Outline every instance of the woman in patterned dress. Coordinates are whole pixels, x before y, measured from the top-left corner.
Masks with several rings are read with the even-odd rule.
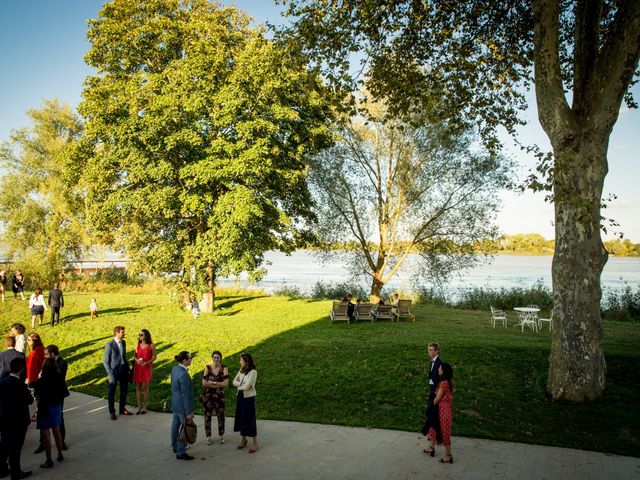
[[[149,386],[152,376],[152,365],[157,357],[155,349],[150,333],[147,329],[142,329],[138,341],[134,354],[134,364],[132,380],[136,385],[137,415],[142,414],[146,414],[147,410],[149,394]]]
[[[205,431],[208,445],[212,445],[211,432],[211,426],[213,411],[217,415],[219,440],[222,445],[225,441],[224,437],[225,431],[225,401],[224,388],[228,386],[228,368],[221,363],[222,355],[220,351],[215,350],[212,354],[212,364],[205,367],[202,380],[203,390],[200,399],[204,409],[205,427]]]
[[[455,391],[453,383],[453,371],[451,365],[447,363],[442,363],[439,369],[440,380],[434,404],[439,405],[439,415],[442,438],[442,442],[445,447],[445,456],[439,459],[441,463],[453,463],[453,459],[451,453],[451,437],[452,421],[452,404],[453,396]]]

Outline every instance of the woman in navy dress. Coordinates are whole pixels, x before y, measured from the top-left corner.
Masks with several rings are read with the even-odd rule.
[[[238,388],[236,403],[236,410],[234,424],[234,431],[239,431],[242,437],[241,442],[237,445],[236,449],[244,449],[247,445],[247,437],[252,437],[252,446],[249,450],[249,453],[255,453],[258,447],[257,438],[257,431],[255,407],[255,398],[256,392],[255,387],[257,376],[256,366],[251,355],[247,353],[241,354],[240,363],[241,368],[233,381],[233,385]]]

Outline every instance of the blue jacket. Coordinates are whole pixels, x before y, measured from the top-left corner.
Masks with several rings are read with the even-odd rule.
[[[187,370],[182,365],[177,365],[172,368],[171,373],[172,410],[174,413],[186,415],[194,412],[194,393],[192,380]]]
[[[119,348],[117,342],[113,339],[105,345],[103,364],[108,375],[109,383],[115,383],[119,375],[120,368],[124,368],[128,370],[128,367],[126,353],[126,342],[122,340],[124,356],[124,364],[121,366],[121,358]]]

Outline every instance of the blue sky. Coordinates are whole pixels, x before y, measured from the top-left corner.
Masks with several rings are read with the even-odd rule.
[[[26,109],[40,107],[44,99],[56,97],[76,106],[80,99],[83,81],[91,70],[83,63],[83,57],[89,46],[86,40],[86,20],[96,16],[104,0],[0,0],[0,46],[2,53],[0,72],[0,141],[8,141],[11,130],[27,125]],[[640,163],[637,156],[640,151],[640,111],[623,108],[610,140],[608,157],[609,173],[605,182],[605,194],[614,193],[618,196],[604,212],[604,216],[614,218],[620,225],[619,230],[634,242],[640,242],[640,190],[638,183],[640,176]],[[536,232],[553,239],[553,206],[544,202],[544,194],[502,192],[503,208],[497,214],[497,220],[503,232],[508,234]],[[278,8],[269,0],[240,0],[222,3],[239,6],[260,22],[282,23]],[[523,143],[537,142],[541,145],[549,145],[546,137],[538,124],[536,110],[532,108],[525,114],[530,123],[520,131]],[[521,175],[534,166],[534,159],[528,158],[515,149],[508,149],[522,166]],[[636,99],[640,100],[640,84],[634,88]]]

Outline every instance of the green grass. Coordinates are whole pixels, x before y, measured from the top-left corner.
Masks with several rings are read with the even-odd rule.
[[[551,334],[489,327],[489,313],[440,307],[416,306],[417,323],[328,324],[329,301],[291,300],[281,297],[219,297],[217,313],[195,319],[171,303],[167,295],[69,294],[63,313],[66,321],[60,326],[37,328],[46,344],[57,343],[69,364],[68,382],[73,389],[102,397],[106,396],[106,376],[102,364],[103,349],[115,325],[126,325],[130,352],[140,328],[149,328],[159,351],[151,387],[151,408],[159,410],[170,395],[168,376],[176,353],[187,349],[195,355],[192,370],[197,396],[200,390],[200,375],[214,348],[222,351],[231,376],[237,372],[240,352],[251,351],[258,365],[258,418],[374,427],[417,431],[421,425],[427,389],[426,373],[427,364],[426,345],[430,340],[441,342],[443,358],[454,366],[457,393],[454,402],[454,435],[553,445],[640,456],[640,415],[636,412],[640,397],[640,325],[632,323],[606,322],[605,351],[608,369],[606,394],[598,401],[581,404],[551,402],[544,391]],[[27,304],[10,299],[0,307],[0,324],[6,329],[16,320],[31,325]],[[101,309],[100,318],[91,321],[86,312],[92,295],[96,295]],[[234,414],[234,389],[228,389],[227,414]],[[129,401],[135,404],[135,395],[131,387]]]

